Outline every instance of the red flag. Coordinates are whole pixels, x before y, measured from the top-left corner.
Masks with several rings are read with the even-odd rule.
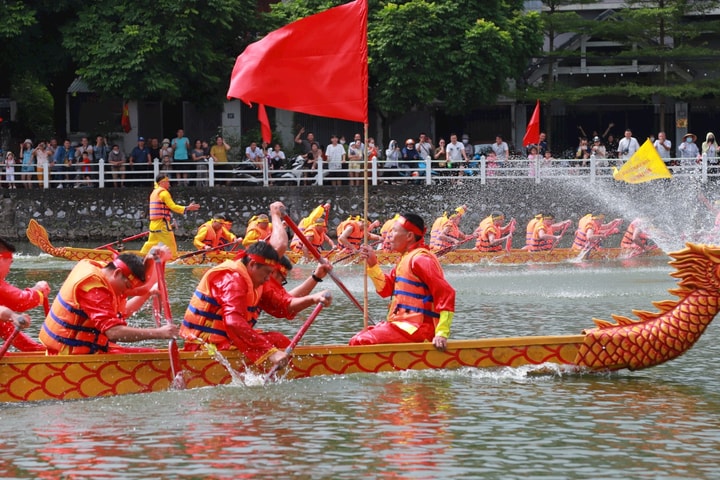
[[[129,112],[129,106],[128,102],[125,102],[123,107],[121,119],[121,125],[125,133],[129,133],[132,129],[130,121]]]
[[[535,108],[529,123],[526,128],[526,132],[523,141],[523,146],[525,147],[532,144],[536,146],[539,142],[540,124],[540,101],[537,99]]]
[[[263,142],[270,144],[272,137],[271,127],[269,121],[266,111],[265,106],[266,105],[260,104],[258,106],[258,119],[260,123],[261,127],[261,134]]]
[[[356,0],[296,21],[270,33],[262,39],[248,46],[237,59],[232,73],[227,97],[303,113],[366,123],[368,119],[367,10],[367,0]]]

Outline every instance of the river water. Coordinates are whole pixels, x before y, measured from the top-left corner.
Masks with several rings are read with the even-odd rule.
[[[364,374],[296,380],[260,386],[260,382],[209,388],[77,401],[0,406],[3,445],[0,451],[0,477],[56,479],[237,478],[392,478],[396,479],[437,478],[717,478],[720,461],[720,377],[715,360],[720,357],[718,327],[712,324],[693,350],[675,361],[645,371],[604,374],[535,373],[530,369],[434,371]],[[447,277],[458,291],[453,339],[508,336],[574,334],[592,325],[592,317],[610,319],[611,313],[630,315],[632,309],[655,309],[650,302],[675,298],[666,292],[675,285],[665,258],[606,263],[517,266],[446,266]],[[362,317],[329,280],[321,285],[333,291],[335,304],[323,311],[303,339],[303,344],[344,343],[362,326]],[[16,259],[9,280],[22,287],[47,278],[56,290],[73,263],[28,252]],[[167,273],[174,316],[179,320],[204,268],[169,267]],[[359,267],[341,267],[335,272],[362,302],[363,282]],[[261,326],[293,335],[301,323],[261,317]],[[381,318],[385,302],[370,291],[369,303],[372,316]],[[131,319],[135,325],[154,325],[149,308]],[[291,274],[290,286],[310,273],[310,266],[298,266]],[[35,333],[42,320],[42,313],[33,311]]]

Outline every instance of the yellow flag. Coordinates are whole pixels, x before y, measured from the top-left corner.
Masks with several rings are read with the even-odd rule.
[[[613,175],[614,179],[618,181],[622,181],[633,184],[647,182],[659,178],[672,178],[672,175],[659,155],[651,142],[648,138],[640,148],[620,169],[614,168]]]

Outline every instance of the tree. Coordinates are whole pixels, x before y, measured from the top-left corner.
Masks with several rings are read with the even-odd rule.
[[[238,51],[244,47],[243,33],[253,25],[254,14],[256,7],[254,0],[214,0],[207,2],[196,0],[142,0],[118,2],[114,0],[97,0],[85,6],[78,14],[77,19],[63,26],[63,45],[72,55],[78,66],[77,73],[91,88],[105,95],[136,99],[189,100],[198,104],[217,103],[222,100],[230,69]]]

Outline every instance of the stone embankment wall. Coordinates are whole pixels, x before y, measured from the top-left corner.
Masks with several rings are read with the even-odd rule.
[[[387,185],[369,188],[369,218],[383,221],[397,212],[418,212],[430,226],[434,218],[463,204],[468,205],[468,212],[460,227],[470,234],[482,218],[494,211],[501,211],[519,221],[514,245],[523,245],[525,225],[538,212],[552,212],[558,220],[569,218],[576,222],[584,213],[604,212],[608,219],[623,217],[628,222],[638,215],[645,215],[656,221],[666,221],[684,229],[702,229],[713,217],[698,199],[700,192],[712,200],[720,197],[712,185],[702,185],[696,182],[675,180],[657,181],[639,185],[620,184],[612,181],[589,183],[587,179],[578,180],[548,181],[538,184],[531,180],[514,180],[492,179],[485,185],[467,182],[463,185]],[[35,219],[48,230],[51,240],[56,246],[71,245],[76,241],[109,242],[148,230],[147,207],[150,188],[98,189],[0,190],[0,235],[11,240],[26,240],[25,230],[30,219]],[[270,203],[280,200],[285,204],[291,217],[298,221],[317,205],[329,200],[334,205],[330,218],[332,237],[336,225],[349,215],[362,214],[364,207],[363,187],[344,187],[223,187],[211,188],[174,186],[171,190],[174,200],[184,205],[192,201],[201,204],[201,210],[182,216],[174,215],[178,223],[177,238],[182,241],[193,237],[197,227],[217,213],[222,213],[235,221],[234,231],[242,236],[248,220],[253,214],[267,212]]]

